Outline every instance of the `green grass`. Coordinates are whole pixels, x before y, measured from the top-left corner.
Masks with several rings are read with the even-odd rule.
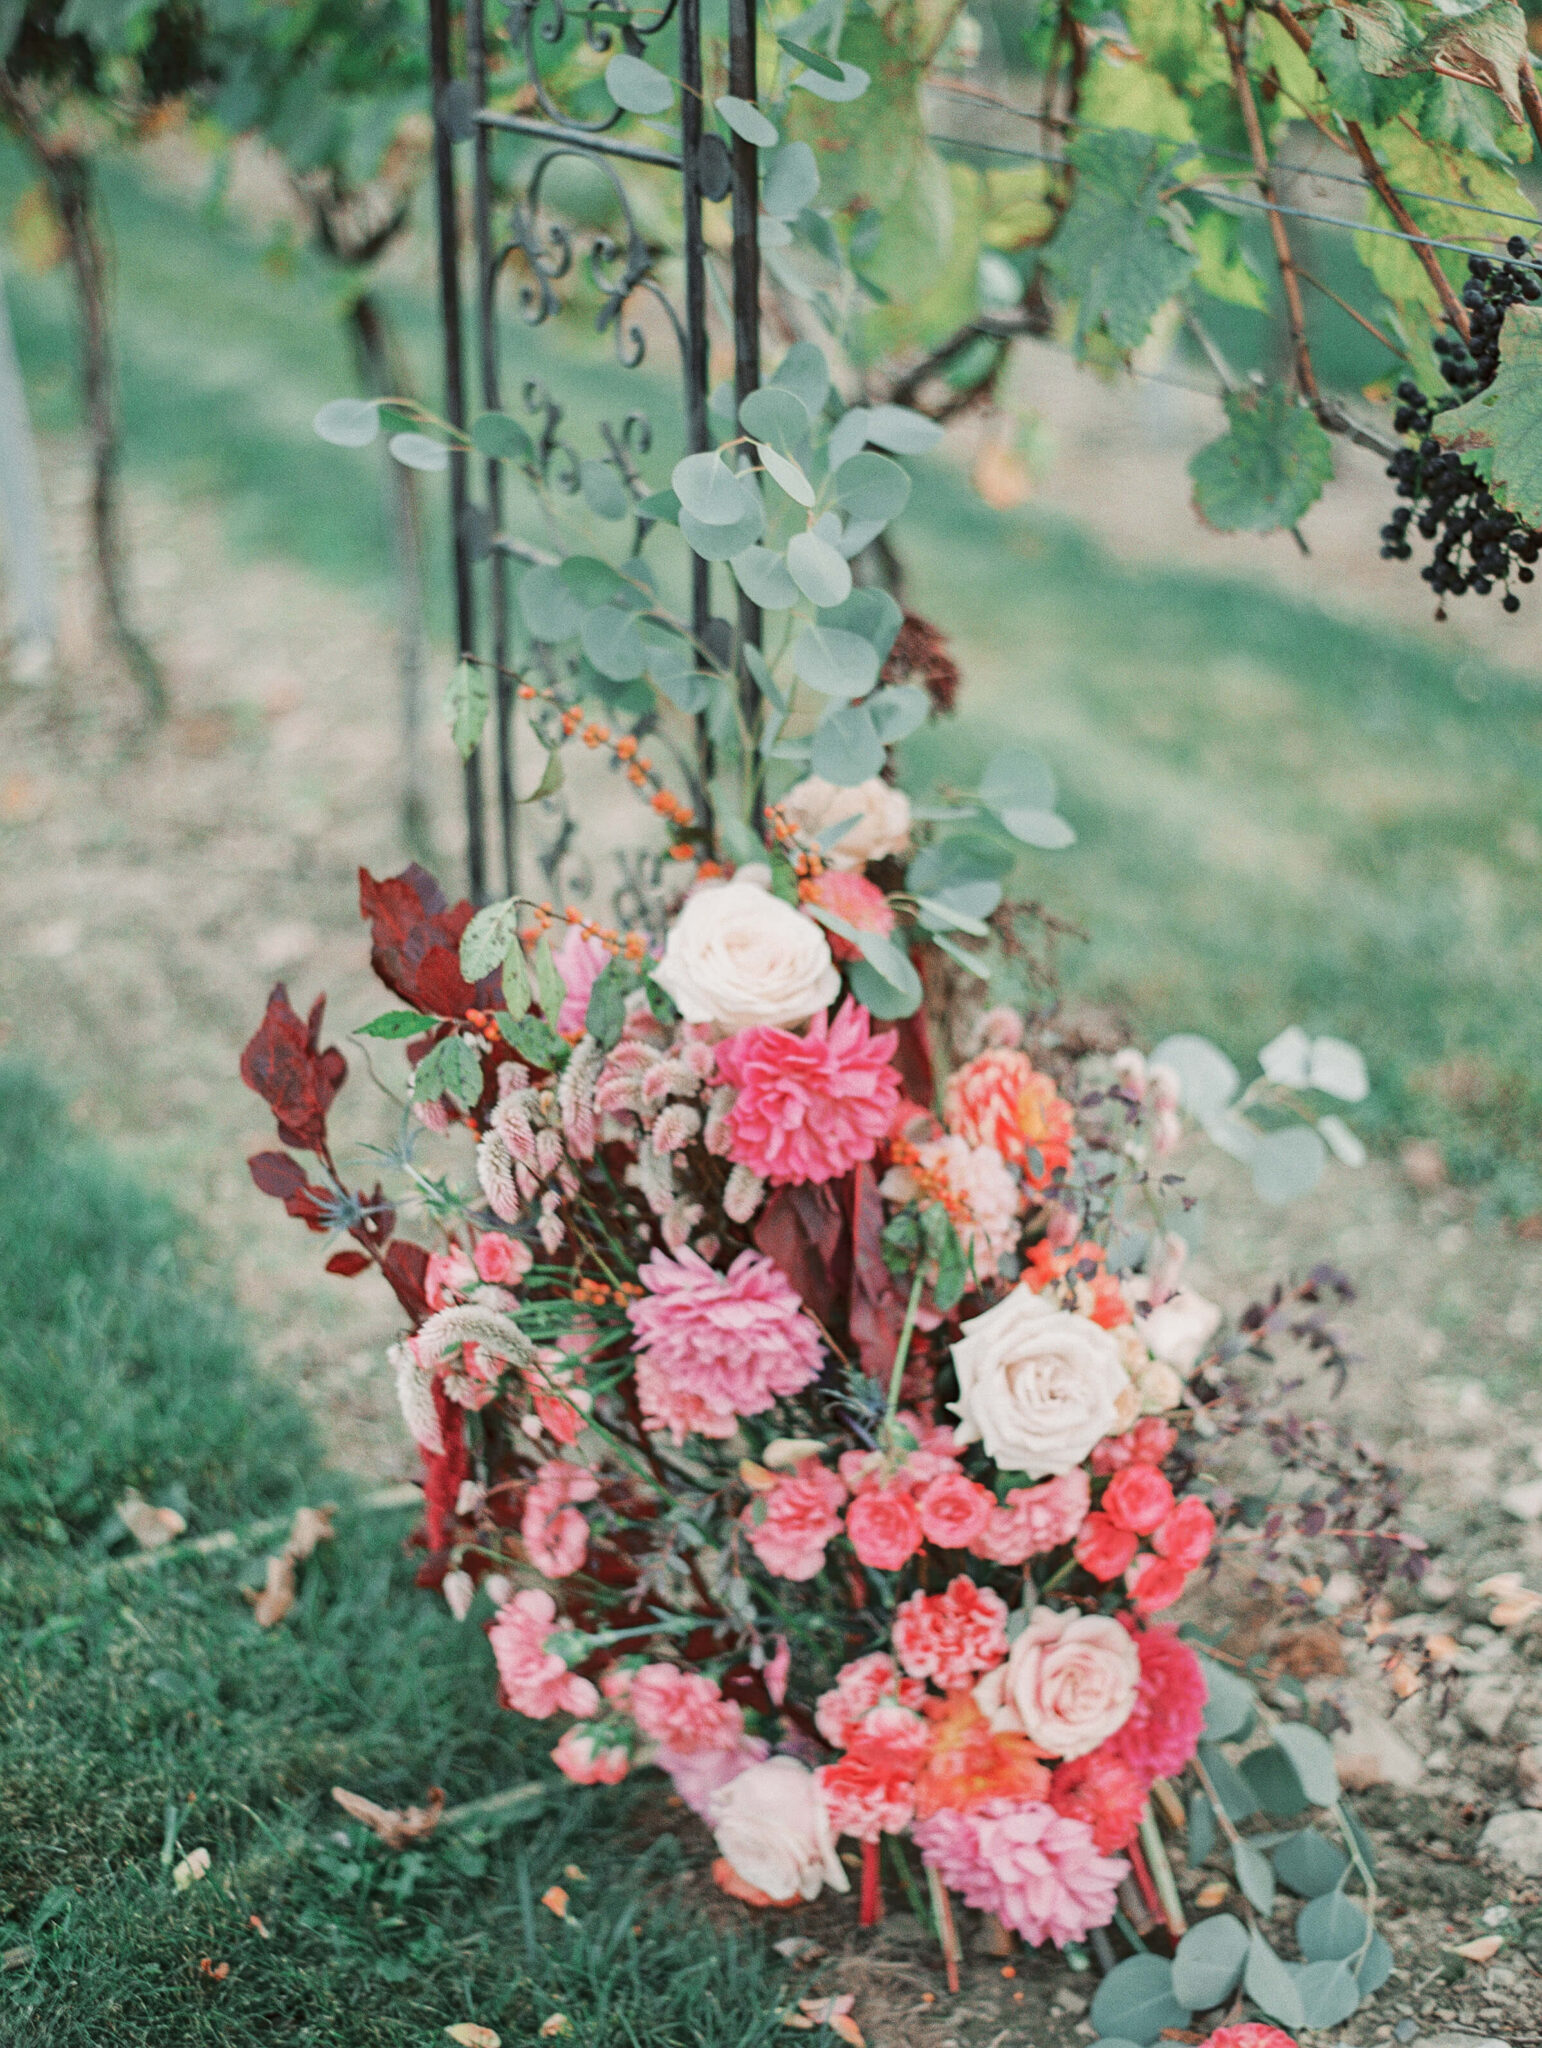
[[[343,1819],[328,1794],[340,1782],[387,1804],[411,1804],[437,1783],[455,1804],[551,1773],[541,1732],[497,1708],[486,1638],[413,1585],[405,1514],[351,1511],[291,1397],[253,1374],[228,1305],[192,1265],[177,1220],[76,1132],[50,1095],[14,1066],[0,1068],[0,1268],[4,1289],[0,1382],[0,2043],[12,2048],[252,2048],[281,2041],[351,2048],[427,2048],[453,2020],[476,2019],[521,2044],[559,2010],[589,2048],[748,2048],[771,2037],[779,1982],[757,1945],[705,1941],[670,1898],[700,1860],[702,1841],[677,1839],[655,1786],[618,1797],[561,1790],[531,1817],[448,1832],[398,1856]],[[107,1549],[112,1503],[127,1482],[155,1500],[184,1502],[193,1534],[331,1493],[343,1501],[337,1537],[305,1566],[298,1606],[275,1630],[259,1631],[241,1594],[261,1565],[255,1551],[168,1559],[146,1571],[127,1571]],[[212,1852],[208,1878],[179,1893],[170,1865],[198,1846]],[[570,1890],[577,1924],[563,1924],[537,1902],[554,1881]]]
[[[1068,522],[1032,512],[1007,518],[986,511],[949,468],[933,467],[898,533],[919,603],[952,634],[968,678],[960,719],[925,744],[938,767],[960,774],[1006,737],[1039,745],[1054,762],[1081,842],[1073,853],[1028,864],[1032,891],[1087,924],[1094,942],[1065,956],[1072,986],[1120,1007],[1143,1036],[1192,1027],[1214,1034],[1249,1072],[1255,1050],[1290,1020],[1358,1040],[1371,1060],[1376,1091],[1355,1121],[1374,1140],[1436,1136],[1458,1178],[1484,1183],[1493,1209],[1519,1215],[1542,1208],[1542,1089],[1534,1059],[1535,1019],[1542,1014],[1542,926],[1534,913],[1542,876],[1542,693],[1464,653],[1458,609],[1446,643],[1344,621],[1236,576],[1120,565]],[[335,320],[337,278],[304,254],[267,265],[252,238],[115,164],[103,176],[117,264],[126,443],[131,469],[212,497],[238,550],[292,554],[325,575],[385,591],[378,452],[326,449],[308,430],[315,405],[352,387]],[[592,413],[652,403],[665,427],[674,409],[667,364],[623,378],[601,340],[578,325],[532,333],[511,322],[509,375],[543,375],[570,406],[581,453]],[[21,349],[45,424],[68,421],[71,332],[64,282],[57,274],[11,291]],[[426,392],[435,390],[433,309],[427,291],[393,285],[387,293]],[[21,164],[0,151],[0,208],[21,188]],[[669,457],[663,432],[649,472],[661,475]]]

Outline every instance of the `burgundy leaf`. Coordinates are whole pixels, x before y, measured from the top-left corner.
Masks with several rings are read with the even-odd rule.
[[[344,1250],[336,1253],[326,1261],[325,1270],[343,1277],[354,1277],[366,1270],[371,1263],[367,1255],[357,1252]]]
[[[383,1261],[383,1271],[406,1314],[417,1324],[425,1320],[430,1312],[426,1294],[426,1274],[429,1255],[423,1247],[409,1240],[399,1238],[389,1246]]]
[[[876,1176],[869,1164],[859,1164],[850,1177],[852,1263],[848,1320],[849,1334],[867,1375],[886,1384],[893,1363],[905,1314],[906,1300],[882,1256],[881,1235],[885,1218]]]
[[[378,879],[359,869],[361,914],[372,926],[371,968],[388,988],[412,1006],[439,1017],[463,1017],[471,1007],[497,1008],[500,1000],[500,977],[497,972],[475,985],[466,982],[459,969],[459,941],[474,912],[469,901],[449,905],[437,882],[415,862],[396,877]]]
[[[807,1184],[778,1187],[764,1207],[753,1231],[756,1247],[775,1262],[813,1316],[831,1331],[844,1324],[851,1269],[850,1233],[839,1192],[843,1184]]]
[[[240,1068],[243,1080],[268,1103],[276,1118],[280,1137],[287,1143],[318,1153],[325,1147],[327,1112],[346,1076],[347,1069],[343,1054],[335,1047],[322,1050],[319,1043],[325,998],[319,998],[304,1024],[291,1006],[285,986],[280,982],[270,994],[263,1022],[243,1051]]]
[[[425,1532],[429,1551],[445,1549],[461,1485],[470,1472],[463,1411],[451,1401],[439,1379],[432,1382],[432,1398],[444,1448],[441,1454],[423,1451],[424,1476]]]
[[[285,1199],[305,1184],[306,1176],[301,1164],[286,1153],[271,1151],[252,1155],[248,1161],[251,1177],[260,1191],[279,1199]]]

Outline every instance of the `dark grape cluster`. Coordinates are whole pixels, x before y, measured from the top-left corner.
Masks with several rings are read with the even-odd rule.
[[[1500,334],[1507,309],[1519,301],[1542,301],[1542,271],[1529,261],[1529,243],[1517,235],[1508,240],[1508,262],[1473,255],[1462,297],[1469,316],[1470,342],[1459,335],[1438,337],[1434,345],[1451,398],[1433,399],[1408,380],[1399,384],[1395,431],[1417,437],[1416,445],[1398,452],[1387,465],[1402,500],[1380,532],[1384,559],[1411,559],[1410,526],[1434,545],[1430,562],[1420,572],[1441,600],[1471,592],[1482,597],[1502,585],[1504,610],[1515,613],[1521,603],[1510,582],[1531,583],[1542,549],[1542,534],[1522,525],[1495,500],[1474,465],[1442,447],[1430,434],[1434,417],[1488,387],[1498,370]]]

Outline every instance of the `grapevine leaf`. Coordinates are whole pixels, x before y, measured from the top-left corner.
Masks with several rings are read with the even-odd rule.
[[[1435,22],[1419,48],[1415,61],[1443,70],[1460,72],[1479,80],[1501,99],[1511,120],[1518,125],[1525,119],[1517,88],[1520,68],[1530,62],[1525,17],[1516,0],[1491,0],[1489,4]]]
[[[453,741],[462,760],[469,760],[479,744],[491,706],[491,693],[486,671],[476,663],[464,658],[456,667],[446,688],[444,706]]]
[[[1079,300],[1078,343],[1083,346],[1100,326],[1119,349],[1131,350],[1144,340],[1158,311],[1185,283],[1195,267],[1195,255],[1175,237],[1176,214],[1161,198],[1162,188],[1180,154],[1156,138],[1125,129],[1079,135],[1066,152],[1078,173],[1073,200],[1045,254],[1046,264]]]
[[[1530,526],[1542,525],[1542,308],[1523,304],[1509,309],[1500,333],[1500,365],[1490,387],[1463,405],[1437,416],[1431,431],[1442,444],[1464,455],[1475,447],[1492,449],[1492,491],[1502,504]]]
[[[1376,76],[1388,76],[1398,68],[1414,42],[1415,36],[1395,0],[1354,0],[1354,4],[1344,4],[1337,10],[1352,30],[1358,58],[1364,71]]]
[[[1227,432],[1198,451],[1189,463],[1196,511],[1205,523],[1223,532],[1262,531],[1293,527],[1316,500],[1333,473],[1330,438],[1311,413],[1294,404],[1282,388],[1273,387],[1261,393],[1249,390],[1226,394]]]
[[[1373,88],[1362,55],[1364,45],[1343,11],[1327,7],[1316,22],[1310,57],[1327,88],[1334,110],[1345,118],[1365,123],[1373,118],[1375,107]]]

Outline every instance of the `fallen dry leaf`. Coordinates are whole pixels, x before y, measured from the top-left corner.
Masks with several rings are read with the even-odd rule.
[[[855,1999],[853,1993],[819,1998],[807,1998],[799,2001],[799,2009],[807,2025],[814,2027],[824,2025],[851,2048],[865,2048],[864,2036],[851,2014]],[[784,2016],[784,2024],[797,2024]]]
[[[255,1913],[249,1916],[248,1925],[264,1940],[271,1939],[271,1935],[261,1917]]]
[[[738,1471],[741,1480],[752,1493],[767,1493],[776,1483],[776,1475],[763,1465],[747,1458],[740,1460]]]
[[[265,1581],[262,1591],[245,1590],[259,1627],[274,1627],[293,1607],[297,1593],[297,1565],[311,1556],[319,1543],[331,1539],[334,1533],[331,1520],[335,1508],[329,1504],[319,1508],[303,1507],[297,1510],[282,1549],[267,1559]]]
[[[1498,1954],[1503,1945],[1502,1937],[1498,1935],[1487,1935],[1450,1948],[1448,1952],[1469,1962],[1486,1965]]]
[[[762,1454],[764,1465],[775,1471],[791,1469],[809,1457],[817,1457],[825,1448],[824,1440],[809,1438],[778,1438],[767,1444]]]
[[[540,1903],[560,1919],[567,1919],[568,1913],[569,1895],[563,1887],[554,1885],[543,1894]]]
[[[1459,1654],[1460,1646],[1456,1639],[1445,1633],[1438,1633],[1427,1636],[1425,1644],[1426,1654],[1434,1661],[1440,1663],[1449,1662]]]
[[[774,1952],[798,1966],[809,1967],[824,1957],[826,1951],[808,1936],[796,1935],[779,1940],[772,1945]]]
[[[570,1863],[564,1867],[564,1874],[570,1881],[579,1882],[586,1882],[586,1873],[575,1863]]]
[[[1389,1687],[1399,1699],[1408,1699],[1422,1689],[1424,1681],[1415,1665],[1399,1653],[1388,1659],[1383,1669]]]
[[[1032,478],[1027,465],[1019,455],[995,441],[988,441],[981,447],[972,465],[971,480],[978,495],[987,506],[996,511],[1012,510],[1024,504],[1032,495]]]
[[[1478,1594],[1495,1602],[1490,1614],[1490,1621],[1496,1627],[1507,1629],[1520,1626],[1542,1610],[1542,1595],[1526,1587],[1520,1573],[1510,1572],[1490,1577],[1476,1588]]]
[[[229,1975],[230,1965],[227,1960],[215,1965],[210,1957],[205,1956],[200,1959],[199,1965],[200,1973],[209,1977],[215,1981],[222,1981]]]
[[[1222,1905],[1228,1894],[1229,1887],[1225,1880],[1214,1879],[1205,1883],[1196,1894],[1195,1903],[1200,1909],[1210,1911]]]
[[[539,2033],[542,2038],[553,2038],[569,2034],[573,2031],[571,2021],[564,2013],[552,2013],[541,2025]]]
[[[444,1810],[445,1796],[441,1788],[429,1787],[424,1807],[410,1807],[404,1810],[386,1809],[360,1795],[334,1785],[331,1795],[335,1803],[352,1818],[368,1828],[392,1849],[400,1849],[432,1833],[439,1823]]]
[[[173,1885],[180,1892],[206,1877],[211,1863],[211,1852],[205,1847],[197,1847],[177,1863],[172,1872]]]
[[[187,1526],[186,1519],[175,1509],[154,1505],[144,1500],[136,1490],[129,1489],[114,1511],[142,1549],[151,1550],[161,1547],[185,1532]]]
[[[446,2036],[458,2044],[458,2048],[501,2048],[501,2036],[492,2029],[475,2023],[463,2022],[452,2024],[444,2029]]]

